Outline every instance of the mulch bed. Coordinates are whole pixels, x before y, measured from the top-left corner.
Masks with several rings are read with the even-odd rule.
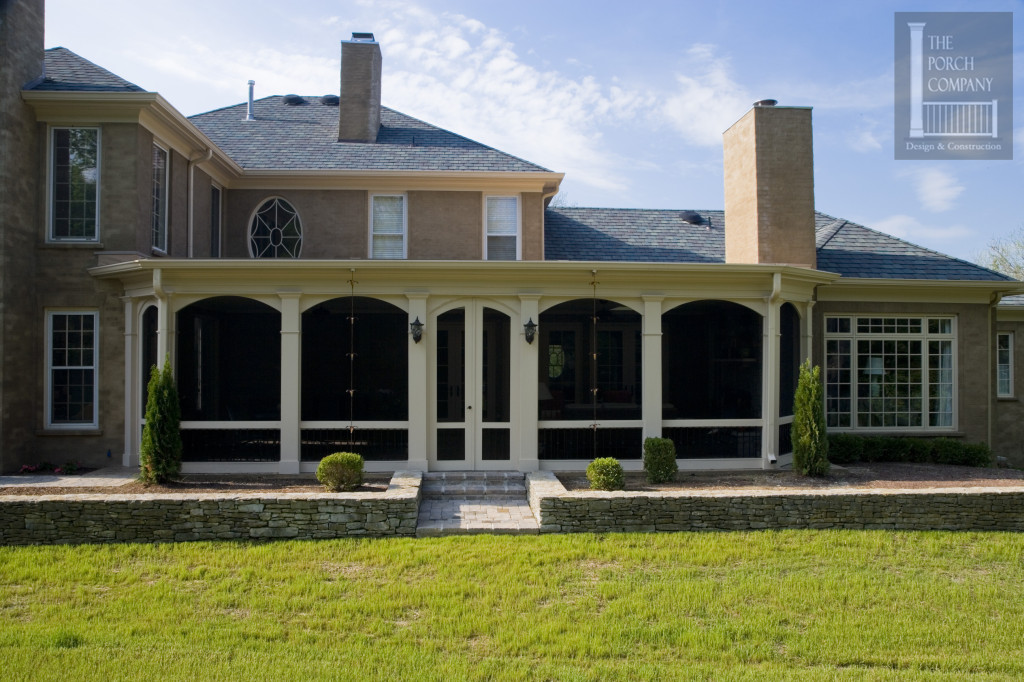
[[[674,482],[650,485],[642,472],[626,472],[624,489],[638,491],[676,491],[744,489],[804,488],[809,489],[850,488],[886,489],[957,487],[1004,487],[1024,485],[1024,469],[984,468],[931,464],[887,463],[859,463],[841,467],[833,466],[829,474],[823,477],[805,477],[788,470],[755,470],[699,472],[679,471]],[[583,471],[556,474],[567,490],[586,490],[591,487]]]
[[[312,476],[269,474],[184,474],[178,480],[162,485],[148,485],[135,481],[118,486],[67,486],[63,487],[47,486],[16,486],[0,487],[0,495],[118,494],[173,494],[242,492],[251,493],[322,493],[328,491]],[[390,474],[369,474],[364,476],[364,484],[352,492],[385,492],[391,479]]]
[[[804,477],[787,470],[756,470],[696,472],[680,471],[674,482],[654,485],[648,484],[642,472],[626,472],[626,491],[688,491],[699,490],[803,488],[808,489],[845,488],[891,489],[895,488],[980,487],[1024,486],[1024,469],[978,468],[946,465],[893,463],[861,463],[843,467],[833,466],[829,475],[822,477]],[[172,483],[148,486],[136,481],[115,487],[99,486],[32,486],[0,487],[0,495],[123,494],[167,494],[256,492],[261,493],[317,493],[326,491],[312,476],[268,474],[187,474]],[[356,492],[385,492],[390,480],[390,474],[368,474]],[[584,472],[564,472],[556,475],[568,490],[587,490],[590,486]]]

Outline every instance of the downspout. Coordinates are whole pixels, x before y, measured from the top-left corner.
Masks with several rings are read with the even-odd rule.
[[[204,151],[200,151],[195,153],[190,156],[188,164],[188,194],[187,201],[188,205],[187,214],[188,218],[187,235],[187,257],[192,259],[194,246],[194,169],[196,164],[208,162],[212,158],[213,152],[212,148],[209,148]]]

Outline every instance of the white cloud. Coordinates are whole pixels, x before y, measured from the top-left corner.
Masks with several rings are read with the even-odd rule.
[[[848,142],[849,146],[854,150],[860,152],[866,152],[878,150],[882,148],[879,138],[873,130],[862,129],[861,130],[852,132],[849,137]]]
[[[930,244],[945,242],[952,242],[971,236],[973,232],[968,227],[958,224],[941,226],[923,223],[913,216],[897,214],[872,222],[872,228],[915,243]]]
[[[912,180],[918,199],[921,203],[922,207],[931,212],[943,212],[953,208],[957,199],[965,188],[952,173],[935,167],[920,168],[910,169],[900,173],[900,177],[907,177]]]
[[[753,101],[753,97],[732,77],[728,59],[717,56],[713,45],[699,44],[688,49],[688,75],[678,74],[676,86],[663,100],[659,112],[675,130],[688,142],[703,146],[721,145],[723,131],[740,118]]]

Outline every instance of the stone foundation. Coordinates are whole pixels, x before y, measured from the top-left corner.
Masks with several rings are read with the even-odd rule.
[[[752,491],[636,492],[567,491],[551,472],[536,472],[527,475],[528,499],[543,533],[560,532],[663,531],[790,529],[992,530],[1024,531],[1024,488],[971,488],[875,490]]]
[[[284,493],[271,496],[260,493],[228,493],[144,495],[92,494],[27,497],[19,496],[0,496],[0,545],[218,540],[231,539],[271,539],[276,538],[321,539],[355,536],[415,536],[422,474],[418,472],[396,472],[385,493]]]

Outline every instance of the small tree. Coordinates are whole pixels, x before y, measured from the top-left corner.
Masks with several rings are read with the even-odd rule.
[[[809,359],[800,366],[798,383],[794,401],[794,419],[792,424],[793,466],[799,474],[818,476],[825,475],[829,471],[828,442],[823,407],[823,395],[820,377],[820,367],[811,365]]]
[[[140,480],[148,484],[157,483],[165,483],[180,472],[182,449],[180,430],[180,404],[168,356],[165,361],[162,371],[156,366],[152,366],[148,389],[148,395],[140,456]]]

